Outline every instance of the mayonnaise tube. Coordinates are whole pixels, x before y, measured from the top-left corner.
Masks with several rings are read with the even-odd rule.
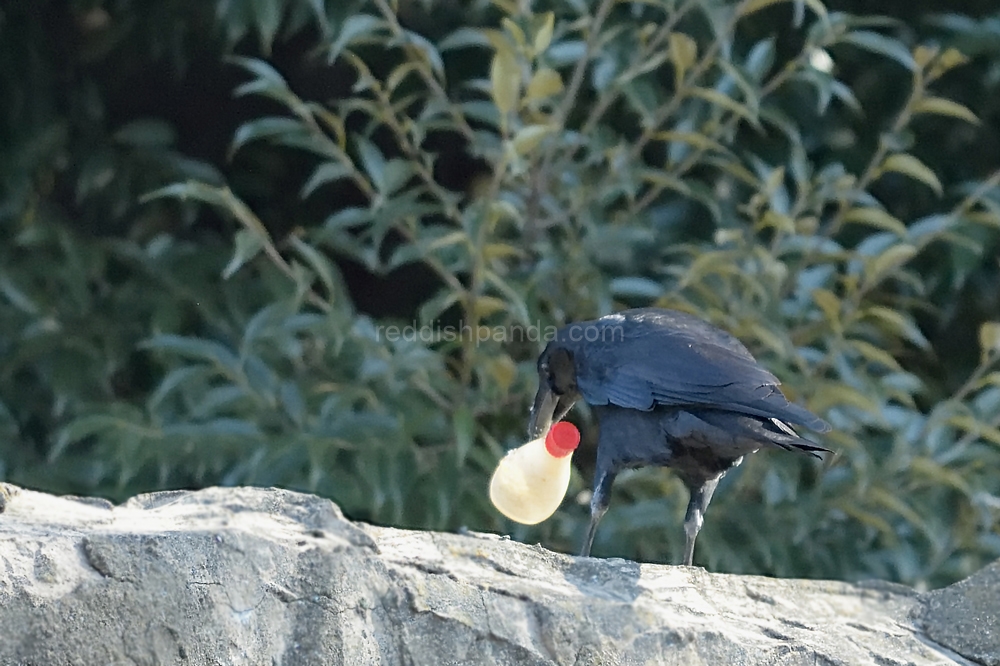
[[[580,433],[572,423],[562,421],[553,425],[545,437],[533,440],[509,452],[498,464],[490,483],[490,498],[495,507],[507,517],[516,522],[528,525],[534,525],[548,518],[556,511],[566,494],[571,472],[571,458],[580,441]]]

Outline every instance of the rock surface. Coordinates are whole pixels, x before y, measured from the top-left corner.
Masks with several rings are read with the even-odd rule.
[[[712,574],[700,569],[571,557],[487,535],[467,536],[381,528],[347,522],[333,503],[308,495],[273,489],[233,488],[143,495],[117,507],[102,501],[61,498],[7,486],[0,521],[0,664],[20,666],[122,664],[251,664],[293,666],[314,664],[499,665],[765,664],[860,665],[999,664],[1000,563],[953,587],[922,596],[896,585],[853,586],[845,583]]]

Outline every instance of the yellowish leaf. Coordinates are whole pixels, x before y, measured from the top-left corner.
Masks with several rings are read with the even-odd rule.
[[[894,357],[883,349],[864,340],[852,339],[847,342],[869,362],[876,363],[895,371],[901,371],[902,369]]]
[[[562,92],[564,87],[562,79],[558,72],[550,68],[542,68],[534,73],[527,87],[525,97],[525,101],[531,101],[543,99]]]
[[[872,207],[857,207],[851,209],[844,217],[844,223],[854,223],[863,224],[895,233],[897,236],[904,237],[907,235],[907,228],[901,221],[888,213],[878,208]]]
[[[663,131],[655,134],[656,139],[669,142],[678,142],[685,143],[701,150],[714,150],[720,152],[728,152],[726,148],[714,140],[705,135],[693,132]]]
[[[508,304],[503,300],[499,298],[491,296],[480,296],[474,300],[474,312],[476,317],[481,320],[497,312],[505,310]]]
[[[554,126],[550,125],[528,125],[519,130],[512,140],[512,145],[515,152],[519,155],[526,155],[533,151],[541,142],[545,136],[549,134],[554,130]]]
[[[1000,429],[981,422],[972,416],[968,415],[957,415],[948,419],[947,423],[956,427],[966,432],[972,433],[976,436],[997,445],[1000,445]]]
[[[845,405],[854,407],[872,415],[880,415],[881,411],[879,404],[869,396],[845,384],[838,382],[824,382],[817,388],[810,403],[810,407],[814,412],[823,413],[835,406]]]
[[[484,364],[486,372],[504,395],[509,391],[515,380],[517,375],[517,366],[509,356],[505,354],[487,359]]]
[[[910,260],[917,252],[917,248],[908,244],[899,244],[891,247],[875,257],[868,263],[867,268],[866,281],[870,284],[877,282],[889,272]]]
[[[644,181],[648,182],[663,188],[672,190],[679,193],[683,196],[692,196],[691,188],[681,179],[664,170],[652,169],[647,169],[642,171],[640,175]]]
[[[506,219],[512,221],[519,226],[524,222],[519,211],[513,204],[508,201],[502,200],[497,200],[490,203],[489,209],[491,228],[492,230],[499,221]]]
[[[980,349],[984,360],[991,355],[1000,353],[1000,322],[994,322],[990,321],[982,324],[979,330],[979,337]]]
[[[917,114],[922,113],[934,114],[948,116],[964,120],[973,124],[979,124],[980,120],[970,109],[958,103],[948,99],[940,97],[928,97],[918,101],[913,108],[913,113]]]
[[[694,39],[684,33],[674,32],[670,32],[668,39],[670,57],[674,67],[676,87],[680,87],[687,71],[695,62],[697,58],[697,44]]]
[[[898,153],[888,157],[879,168],[882,173],[889,171],[897,172],[919,181],[931,187],[938,195],[942,195],[943,189],[940,181],[934,172],[917,158],[909,154],[903,153]]]
[[[876,503],[896,513],[913,525],[920,527],[925,523],[924,519],[898,496],[879,487],[871,487],[868,492],[869,497]]]
[[[522,29],[510,19],[505,17],[501,19],[501,24],[509,35],[514,39],[518,47],[522,49],[526,47],[527,43],[526,37]]]
[[[989,373],[977,382],[974,384],[975,391],[987,386],[995,386],[1000,387],[1000,371],[994,371]]]
[[[453,231],[442,236],[430,242],[425,249],[428,251],[432,251],[465,242],[468,242],[468,235],[463,231]]]
[[[835,506],[854,519],[879,531],[885,539],[892,543],[898,542],[898,537],[892,526],[884,519],[877,515],[862,509],[855,503],[850,502],[846,500],[835,502]]]
[[[521,83],[521,72],[519,64],[513,53],[508,49],[501,49],[496,52],[493,59],[491,69],[491,82],[494,101],[502,116],[508,114],[517,107]]]
[[[773,195],[784,182],[785,175],[785,171],[784,167],[778,167],[770,173],[764,184],[763,191],[769,196]]]
[[[918,45],[913,51],[913,58],[917,65],[922,68],[929,64],[937,55],[938,51],[937,47],[930,47],[922,45]]]
[[[968,57],[953,47],[950,47],[944,51],[931,68],[928,74],[929,78],[938,78],[949,70],[968,62]]]
[[[820,288],[812,290],[812,295],[813,299],[823,312],[826,318],[832,323],[839,322],[840,319],[841,305],[840,299],[832,292],[826,289]]]
[[[724,94],[715,90],[697,87],[688,90],[691,95],[705,100],[717,106],[721,107],[746,120],[755,126],[760,124],[754,113],[747,107]]]
[[[953,470],[947,468],[931,459],[924,457],[918,457],[909,461],[908,469],[916,475],[926,477],[934,486],[950,486],[963,493],[969,493],[969,486],[963,477]]]
[[[505,259],[513,257],[523,257],[527,256],[525,251],[521,248],[504,243],[489,243],[484,246],[483,251],[483,257],[488,260],[493,259]]]
[[[880,322],[884,328],[894,334],[898,335],[922,348],[926,348],[930,345],[912,319],[908,316],[884,306],[871,306],[860,312],[860,318],[871,318]]]
[[[498,52],[503,50],[507,50],[513,53],[516,47],[511,41],[509,37],[503,32],[495,29],[486,29],[481,32],[489,43],[493,50]]]
[[[756,232],[767,228],[772,228],[776,231],[791,234],[795,234],[795,225],[794,220],[790,217],[772,210],[767,210],[759,221],[755,223],[754,228]]]
[[[536,56],[544,52],[548,47],[551,42],[554,31],[554,16],[553,12],[547,12],[543,15],[541,23],[534,35],[533,42],[534,53]]]

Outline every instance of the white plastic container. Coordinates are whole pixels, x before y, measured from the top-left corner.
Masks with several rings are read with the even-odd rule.
[[[571,470],[571,458],[580,441],[580,433],[572,423],[562,421],[553,425],[545,437],[530,441],[522,446],[509,452],[498,464],[490,483],[490,498],[495,507],[507,517],[516,522],[528,525],[536,524],[550,517],[560,505],[567,491]]]

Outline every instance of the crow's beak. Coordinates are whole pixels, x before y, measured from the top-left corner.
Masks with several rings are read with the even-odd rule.
[[[532,440],[546,435],[554,421],[560,421],[572,407],[576,400],[561,396],[553,392],[543,381],[536,395],[530,414],[528,434]]]

